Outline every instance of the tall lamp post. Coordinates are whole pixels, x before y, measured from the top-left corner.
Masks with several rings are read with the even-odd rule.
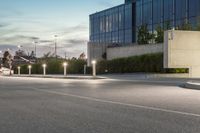
[[[46,69],[47,65],[45,64],[41,65],[43,66],[43,74],[45,77],[46,73]]]
[[[58,35],[54,35],[55,41],[55,56],[57,59],[57,39]]]
[[[96,77],[96,60],[93,60],[92,63],[93,73],[93,77]]]
[[[37,46],[38,42],[36,41],[32,42],[34,43],[34,52],[35,56],[34,54],[35,58],[37,55]]]
[[[22,47],[21,45],[20,45],[17,46],[20,51]]]
[[[66,62],[63,63],[64,71],[64,76],[67,76],[67,69],[68,63]]]
[[[29,77],[31,75],[31,71],[32,67],[31,65],[28,66],[29,72]]]
[[[3,52],[1,50],[0,53],[0,60],[2,61],[3,56],[2,58],[1,56]],[[2,65],[1,63],[0,65]]]

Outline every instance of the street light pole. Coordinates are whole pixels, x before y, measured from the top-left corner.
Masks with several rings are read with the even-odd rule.
[[[34,47],[35,51],[34,49],[35,56],[36,58],[37,54],[37,43],[39,42],[34,41],[34,45],[35,43]]]
[[[0,56],[0,57],[1,63],[3,58],[3,57]],[[0,55],[2,55],[2,53],[4,52],[0,51]],[[0,64],[0,68],[1,66],[3,64]]]
[[[57,59],[57,39],[58,35],[54,35],[55,39],[55,56]]]
[[[0,60],[4,59],[3,58],[3,52],[1,50],[0,53],[1,56],[2,54],[2,57],[0,56]],[[1,64],[0,63],[0,65],[1,65]]]

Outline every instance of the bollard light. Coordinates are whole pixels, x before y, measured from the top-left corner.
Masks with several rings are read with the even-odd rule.
[[[46,69],[47,65],[45,64],[41,65],[43,66],[43,74],[45,77],[46,73]]]
[[[68,63],[66,62],[63,63],[64,71],[64,76],[68,75],[67,74],[67,69]]]
[[[18,68],[18,75],[21,75],[21,67],[20,66],[16,67]]]
[[[29,75],[31,75],[31,71],[32,67],[30,64],[28,67],[29,71]]]
[[[92,66],[93,69],[93,75],[95,78],[96,74],[96,60],[93,60],[92,63],[93,68]]]

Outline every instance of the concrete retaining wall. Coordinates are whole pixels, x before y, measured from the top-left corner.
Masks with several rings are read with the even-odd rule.
[[[164,53],[164,67],[167,68],[189,68],[190,77],[195,78],[200,78],[200,36],[200,32],[196,31],[181,31],[174,30],[170,31],[166,31],[165,34]]]
[[[135,56],[142,55],[146,54],[155,53],[163,52],[163,44],[149,44],[147,45],[135,45],[129,46],[119,47],[107,48],[107,59],[110,60],[118,58],[126,57]]]

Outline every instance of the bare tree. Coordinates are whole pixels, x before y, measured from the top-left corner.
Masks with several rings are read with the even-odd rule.
[[[12,64],[13,60],[12,55],[8,52],[10,51],[5,51],[3,57],[3,66],[9,68],[10,70],[10,76],[12,73],[11,72],[12,68]]]

